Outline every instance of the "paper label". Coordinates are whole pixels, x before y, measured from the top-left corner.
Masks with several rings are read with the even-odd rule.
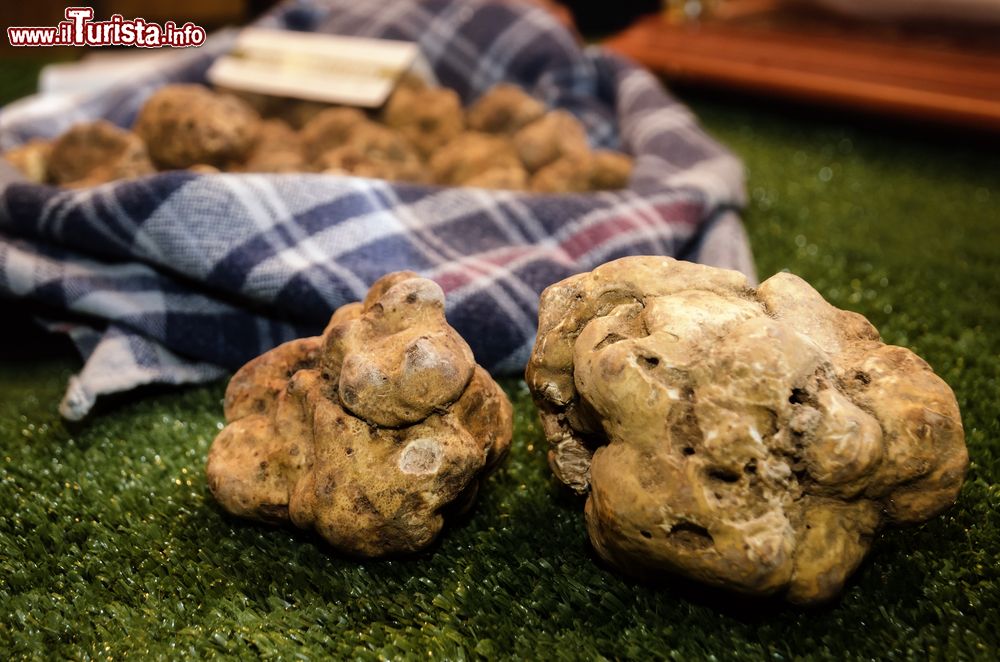
[[[209,81],[218,86],[239,90],[339,104],[367,107],[378,107],[384,103],[400,76],[412,66],[419,53],[416,43],[408,42],[278,30],[246,29],[239,36],[233,50],[215,62],[207,73]]]

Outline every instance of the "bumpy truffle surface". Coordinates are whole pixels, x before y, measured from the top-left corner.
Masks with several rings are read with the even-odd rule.
[[[52,146],[48,162],[48,175],[54,183],[74,187],[91,186],[116,180],[141,176],[155,172],[145,146],[139,137],[106,121],[99,121],[76,124],[57,139]]]
[[[227,424],[212,444],[207,463],[208,486],[221,505],[232,514],[272,522],[290,521],[299,527],[314,529],[335,548],[349,554],[372,557],[416,551],[429,545],[442,529],[444,513],[464,510],[471,505],[481,481],[505,456],[512,436],[512,407],[501,389],[474,360],[470,348],[444,318],[444,294],[436,284],[406,271],[388,275],[374,284],[364,302],[338,308],[322,336],[289,342],[249,362],[231,380],[224,399]]]
[[[426,158],[462,132],[465,124],[464,114],[460,98],[455,91],[445,88],[417,88],[402,85],[395,91],[388,101],[383,113],[383,121],[387,126],[397,129],[414,147],[421,155]]]
[[[233,162],[241,161],[252,145],[260,117],[246,102],[232,95],[215,93],[201,85],[166,85],[153,94],[140,110],[134,129],[145,142],[154,163],[161,169],[185,168],[202,163],[222,168]]]
[[[789,601],[812,604],[835,596],[866,554],[880,525],[923,521],[954,503],[969,463],[954,393],[921,359],[907,349],[883,344],[875,328],[863,316],[833,307],[799,277],[780,272],[754,290],[739,273],[657,257],[624,258],[553,285],[542,295],[538,336],[527,374],[550,445],[549,462],[557,477],[580,493],[589,492],[585,511],[589,536],[599,554],[620,569],[634,573],[669,571],[748,594],[783,594]]]
[[[511,134],[542,117],[546,110],[545,104],[530,96],[517,86],[509,84],[499,84],[482,95],[468,110],[467,121],[470,129],[481,132]]]

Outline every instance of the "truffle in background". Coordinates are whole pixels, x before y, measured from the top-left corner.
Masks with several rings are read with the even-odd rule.
[[[185,169],[199,174],[312,172],[423,184],[531,191],[542,193],[579,193],[628,187],[633,161],[623,153],[590,150],[584,125],[568,111],[550,110],[517,86],[502,83],[488,90],[466,111],[454,90],[427,86],[422,80],[409,75],[401,80],[381,112],[372,114],[353,108],[244,92],[215,91],[197,84],[169,84],[155,91],[140,110],[132,132],[102,121],[74,125],[55,141],[33,140],[2,155],[30,181],[78,188],[153,174],[158,170]]]

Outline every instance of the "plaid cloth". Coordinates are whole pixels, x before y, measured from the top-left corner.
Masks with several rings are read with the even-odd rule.
[[[72,378],[60,412],[69,419],[84,417],[99,396],[153,382],[182,383],[216,379],[283,341],[320,332],[335,307],[362,298],[371,283],[387,272],[409,268],[440,283],[448,297],[447,318],[472,346],[478,361],[497,375],[522,371],[535,338],[538,295],[547,285],[617,257],[638,254],[670,255],[753,272],[745,237],[734,210],[743,200],[741,164],[702,132],[689,111],[668,96],[652,74],[598,48],[583,48],[547,12],[527,3],[486,0],[436,0],[365,3],[354,0],[307,0],[284,4],[261,21],[262,26],[416,41],[439,83],[455,89],[467,104],[499,81],[515,82],[550,105],[570,110],[585,124],[592,147],[623,148],[637,158],[629,190],[560,196],[455,188],[447,189],[333,175],[196,174],[178,171],[81,190],[66,190],[0,177],[0,293],[29,301],[51,329],[69,334],[86,360],[82,373]],[[229,33],[194,51],[180,53],[142,77],[97,94],[69,99],[30,98],[0,111],[0,148],[7,149],[35,136],[55,136],[76,122],[101,117],[127,127],[150,92],[166,82],[201,81],[211,60],[232,45]]]

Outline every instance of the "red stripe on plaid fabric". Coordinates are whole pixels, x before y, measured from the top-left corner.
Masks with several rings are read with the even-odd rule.
[[[572,260],[576,260],[603,244],[624,233],[629,233],[639,229],[644,225],[636,214],[627,216],[617,216],[605,219],[598,223],[587,226],[580,231],[564,239],[559,246]]]
[[[538,246],[509,246],[488,253],[476,255],[454,262],[443,265],[438,269],[427,275],[440,285],[446,294],[459,289],[473,281],[480,279],[485,275],[500,269],[506,269],[521,258],[539,252]]]
[[[611,240],[617,238],[622,234],[639,230],[664,230],[668,227],[677,232],[686,233],[698,224],[702,210],[700,205],[687,202],[673,202],[668,204],[652,205],[645,209],[636,208],[626,215],[618,215],[603,219],[596,223],[587,225],[579,231],[567,237],[560,242],[559,246],[571,259],[576,260]]]

